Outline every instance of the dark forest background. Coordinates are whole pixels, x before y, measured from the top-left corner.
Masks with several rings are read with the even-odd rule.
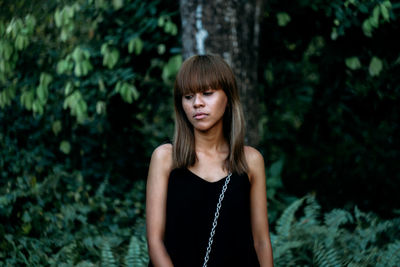
[[[172,89],[175,75],[182,62],[181,35],[182,28],[178,1],[146,1],[130,0],[0,1],[0,266],[147,266],[144,218],[145,182],[150,155],[156,146],[171,139],[173,131]],[[268,205],[276,266],[396,266],[400,260],[399,216],[400,212],[400,142],[399,138],[400,90],[400,3],[393,1],[367,0],[325,1],[321,0],[271,1],[264,2],[261,18],[257,88],[261,102],[259,109],[260,150],[266,160]]]

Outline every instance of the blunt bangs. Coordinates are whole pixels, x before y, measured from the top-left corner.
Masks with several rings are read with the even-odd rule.
[[[179,98],[184,95],[201,92],[211,89],[222,89],[228,94],[229,88],[233,86],[232,81],[234,82],[234,76],[228,65],[221,59],[217,57],[211,57],[207,55],[198,55],[192,57],[185,61],[177,75],[175,86],[175,97]]]

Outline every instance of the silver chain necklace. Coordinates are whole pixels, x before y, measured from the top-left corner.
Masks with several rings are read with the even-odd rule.
[[[232,173],[229,173],[227,177],[226,178],[225,183],[220,194],[219,199],[215,213],[211,231],[208,243],[208,245],[206,253],[204,260],[203,267],[207,267],[208,259],[209,261],[209,256],[211,251],[211,247],[213,242],[213,238],[215,234],[215,230],[217,225],[217,221],[219,217],[219,211],[221,207],[222,201],[224,197],[225,192],[227,189],[228,184],[230,180]]]

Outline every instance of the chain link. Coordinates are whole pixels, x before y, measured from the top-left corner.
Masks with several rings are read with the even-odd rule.
[[[212,228],[211,230],[206,253],[204,260],[203,267],[207,267],[208,259],[209,261],[209,256],[211,251],[211,247],[213,242],[213,237],[214,237],[217,224],[217,222],[219,215],[219,211],[221,207],[222,201],[224,197],[225,191],[227,190],[227,186],[230,180],[232,173],[229,173],[225,181],[224,185],[220,194],[219,199],[216,210],[214,215],[214,219],[212,224]]]

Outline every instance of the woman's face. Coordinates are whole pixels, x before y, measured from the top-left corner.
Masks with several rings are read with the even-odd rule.
[[[206,131],[212,128],[216,125],[223,122],[223,117],[228,101],[227,96],[223,90],[219,89],[210,89],[204,92],[193,93],[182,96],[182,105],[186,115],[189,121],[190,121],[194,128],[200,131]]]

